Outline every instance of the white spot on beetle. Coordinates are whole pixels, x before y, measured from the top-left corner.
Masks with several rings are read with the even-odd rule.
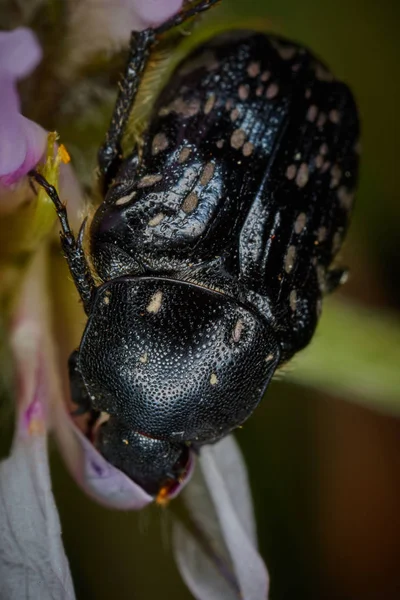
[[[271,72],[269,71],[264,71],[261,75],[260,80],[265,83],[266,82],[270,79],[271,75]]]
[[[158,225],[162,222],[166,215],[164,213],[160,212],[148,221],[148,225],[151,227],[154,227]]]
[[[297,294],[296,290],[293,289],[290,293],[289,298],[290,307],[293,312],[297,311],[296,310],[297,300]]]
[[[129,441],[125,438],[123,438],[122,441],[125,445],[129,445]]]
[[[232,335],[232,339],[235,343],[239,342],[244,326],[242,319],[239,318],[236,323],[233,330]]]
[[[248,157],[249,156],[253,153],[254,149],[254,144],[250,142],[246,142],[243,147],[242,151],[244,156]]]
[[[182,210],[186,213],[190,213],[194,211],[198,204],[199,199],[197,194],[195,192],[191,192],[185,199],[182,205]]]
[[[204,108],[204,112],[206,115],[210,113],[214,107],[216,99],[216,98],[215,94],[211,94],[208,98],[205,104]]]
[[[224,146],[225,140],[221,139],[216,142],[216,146],[220,149]]]
[[[257,97],[263,96],[262,95],[264,91],[264,87],[261,85],[256,88],[256,92],[255,92]]]
[[[162,115],[166,115],[170,113],[170,112],[174,112],[180,115],[184,118],[192,117],[199,113],[201,105],[200,104],[200,100],[197,98],[193,98],[186,100],[181,97],[177,97],[168,107],[164,107]],[[161,110],[159,114],[161,115]]]
[[[314,122],[316,118],[318,113],[318,109],[316,105],[311,105],[308,109],[306,117],[309,122]]]
[[[191,148],[189,147],[184,147],[180,152],[179,156],[178,157],[178,162],[181,164],[186,161],[191,153]]]
[[[324,293],[326,288],[326,273],[325,269],[322,265],[318,265],[316,270],[317,274],[317,278],[319,286],[321,293]]]
[[[163,178],[161,174],[160,175],[156,174],[158,175],[147,175],[142,178],[138,183],[137,188],[142,188],[149,187],[162,180],[162,178]]]
[[[269,353],[265,359],[265,362],[269,362],[273,360],[274,358],[274,356],[271,352],[270,355]]]
[[[249,77],[253,78],[257,77],[260,73],[260,62],[251,62],[248,67],[247,69],[247,73]]]
[[[323,156],[320,154],[316,156],[315,161],[315,166],[317,169],[321,169],[322,165],[323,167],[324,160]]]
[[[344,210],[350,210],[352,206],[354,198],[354,193],[350,192],[345,186],[340,186],[337,192],[338,197],[340,205]]]
[[[286,170],[286,175],[287,179],[292,180],[295,178],[297,172],[297,168],[295,164],[291,164],[293,165],[289,165]]]
[[[304,187],[307,183],[309,179],[309,171],[308,166],[306,163],[302,163],[300,166],[296,176],[296,183],[300,188]]]
[[[146,364],[148,361],[148,353],[146,352],[139,357],[139,360],[142,364]]]
[[[200,180],[201,185],[205,186],[212,178],[214,173],[215,167],[216,166],[212,163],[210,162],[205,165],[201,175]]]
[[[315,66],[315,74],[317,79],[321,81],[326,81],[330,82],[334,79],[333,78],[332,74],[319,63],[318,62]]]
[[[336,165],[333,165],[330,172],[332,176],[330,187],[333,188],[339,185],[342,175],[342,171],[338,164],[334,164]]]
[[[320,154],[324,156],[327,155],[329,150],[327,145],[328,144],[324,143],[320,146]]]
[[[212,385],[216,385],[218,383],[218,379],[215,373],[212,373],[210,377],[210,384]]]
[[[268,87],[265,95],[267,99],[271,99],[275,98],[278,94],[279,92],[279,88],[278,84],[274,83],[271,83]]]
[[[276,48],[278,52],[278,53],[283,60],[291,60],[295,56],[297,52],[297,48],[293,46],[286,46],[279,44]]]
[[[116,199],[115,205],[119,206],[124,205],[128,203],[133,199],[137,192],[135,191],[132,192],[132,193],[122,197],[117,200]]]
[[[246,132],[242,129],[237,129],[232,133],[230,141],[231,145],[234,149],[240,149],[243,145],[245,141],[246,137]]]
[[[156,314],[158,313],[160,309],[162,304],[163,294],[161,290],[159,290],[155,293],[154,293],[150,299],[150,301],[146,308],[147,312],[151,313]]]
[[[311,91],[310,89],[306,89],[305,94],[305,98],[308,99],[311,97]]]
[[[340,122],[340,114],[338,110],[334,109],[332,109],[329,113],[329,118],[332,123],[337,124]]]
[[[301,212],[298,216],[295,222],[294,229],[294,230],[296,234],[300,234],[303,230],[305,226],[307,221],[307,217],[305,213]]]
[[[154,136],[152,143],[152,154],[155,155],[163,151],[168,147],[169,143],[168,139],[164,133],[159,133]]]
[[[249,95],[249,86],[245,84],[243,84],[239,86],[238,91],[238,95],[241,101],[246,101]]]
[[[295,262],[296,256],[296,249],[294,245],[290,245],[287,252],[285,259],[285,263],[284,267],[286,272],[289,273],[292,271]]]
[[[103,299],[103,303],[106,305],[108,305],[110,303],[110,299],[109,296],[105,295]]]

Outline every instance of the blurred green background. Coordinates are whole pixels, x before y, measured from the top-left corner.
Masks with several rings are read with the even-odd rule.
[[[324,390],[292,384],[288,378],[273,383],[257,413],[237,436],[247,460],[254,496],[260,545],[272,577],[271,599],[278,600],[324,599],[345,600],[394,600],[400,598],[400,422],[387,410],[386,373],[382,369],[382,413],[370,406],[380,407],[379,382],[364,407],[362,393],[350,403],[340,375],[333,371],[332,382]],[[400,133],[397,112],[400,105],[399,76],[399,33],[400,2],[393,0],[335,0],[328,2],[281,0],[227,0],[207,19],[239,19],[245,25],[250,16],[264,18],[270,29],[307,45],[328,63],[338,77],[349,83],[358,101],[362,119],[363,143],[361,179],[353,224],[342,258],[351,268],[351,280],[335,297],[377,310],[379,315],[398,317],[400,290],[399,263],[400,198],[397,177],[399,171],[397,142]],[[62,521],[64,537],[79,600],[105,600],[114,597],[149,599],[173,596],[175,600],[190,598],[171,558],[167,512],[153,507],[139,514],[125,514],[106,511],[88,500],[70,479],[55,451],[52,458],[55,491]],[[351,327],[343,327],[340,343],[349,378],[358,350],[363,351]],[[394,361],[396,338],[386,347],[378,335],[370,341],[378,361]],[[325,319],[334,319],[336,304],[329,299]],[[317,335],[318,348],[324,348],[323,328]],[[293,376],[301,366],[301,358],[292,365]],[[391,404],[400,403],[391,390]]]

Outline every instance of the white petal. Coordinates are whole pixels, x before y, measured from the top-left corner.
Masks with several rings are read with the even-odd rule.
[[[201,473],[197,472],[182,494],[196,530],[189,533],[181,524],[175,526],[174,535],[174,546],[177,564],[185,581],[197,600],[207,600],[211,598],[240,598],[244,600],[267,600],[269,586],[268,573],[256,545],[255,526],[246,471],[240,452],[233,438],[228,437],[214,445],[205,446],[200,453]]]
[[[183,579],[193,595],[198,600],[238,600],[239,596],[239,591],[224,578],[217,569],[214,563],[192,535],[179,522],[175,522],[173,532],[173,541],[175,557],[179,570]]]
[[[62,544],[60,523],[51,487],[47,450],[46,398],[48,391],[41,355],[41,336],[34,324],[17,319],[17,326],[13,329],[12,340],[18,375],[18,423],[10,457],[0,463],[0,598],[10,600],[30,599],[51,600],[71,600],[75,597],[67,560]]]
[[[0,464],[0,598],[10,600],[30,599],[35,600],[71,600],[75,597],[67,560],[62,546],[60,523],[51,488],[47,452],[46,436],[42,434],[34,434],[24,440],[20,438],[16,440],[11,456]]]

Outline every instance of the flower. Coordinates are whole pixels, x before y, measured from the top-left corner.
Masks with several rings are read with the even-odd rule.
[[[132,31],[140,31],[150,27],[159,25],[171,17],[181,9],[184,0],[118,0],[118,2],[110,2],[110,0],[87,0],[77,2],[70,0],[70,20],[69,25],[70,33],[68,43],[73,62],[80,63],[84,57],[112,48],[117,49],[127,45]],[[89,22],[91,27],[86,27]]]
[[[86,435],[86,418],[70,418],[72,403],[65,383],[66,357],[77,344],[83,323],[83,313],[67,273],[59,268],[61,256],[51,260],[52,228],[56,219],[54,208],[41,189],[36,200],[30,207],[28,227],[18,227],[13,255],[6,255],[4,261],[8,268],[19,251],[28,249],[30,258],[19,272],[22,278],[9,317],[9,337],[15,365],[17,415],[12,446],[8,457],[0,463],[0,597],[18,600],[23,595],[40,598],[50,597],[74,600],[73,584],[62,542],[60,523],[51,487],[47,450],[47,434],[53,430],[69,470],[79,485],[96,501],[110,508],[124,510],[140,510],[155,500],[123,473],[107,462],[96,450]],[[245,466],[233,437],[228,437],[214,445],[201,448],[191,481],[185,481],[179,490],[189,516],[189,523],[177,516],[174,522],[174,552],[182,576],[196,598],[242,598],[246,600],[265,600],[268,593],[268,574],[257,549],[254,518]],[[18,187],[29,179],[25,175],[41,161],[43,173],[50,182],[59,187],[61,199],[68,201],[68,213],[71,223],[81,222],[86,207],[83,193],[70,165],[60,165],[66,153],[60,148],[54,150],[54,135],[49,138],[46,155],[46,132],[42,127],[21,115],[16,82],[31,72],[41,59],[41,51],[35,36],[29,29],[20,28],[10,32],[0,32],[0,84],[5,91],[0,101],[0,182],[3,192],[0,196],[0,205],[18,198]],[[105,0],[95,6],[89,34],[101,35],[100,22],[103,9],[112,19],[103,23],[113,40],[118,42],[134,29],[162,23],[181,7],[182,1],[120,0],[119,12]],[[70,27],[80,10],[92,10],[94,5],[88,0],[79,4],[71,20]],[[58,331],[53,325],[51,317],[55,313],[65,329]],[[14,223],[27,218],[22,207],[14,216]],[[59,286],[50,287],[58,279]]]
[[[47,133],[37,124],[20,114],[20,104],[16,86],[18,80],[30,74],[41,60],[41,49],[35,36],[30,29],[21,27],[9,32],[0,32],[0,87],[1,91],[0,100],[0,185],[4,187],[15,183],[39,162],[45,150]]]

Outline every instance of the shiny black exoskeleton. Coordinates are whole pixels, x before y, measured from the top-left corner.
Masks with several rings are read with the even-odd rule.
[[[106,143],[99,156],[106,194],[90,225],[90,264],[103,283],[96,288],[82,248],[83,229],[77,241],[71,235],[61,204],[57,207],[63,226],[62,245],[89,317],[79,350],[71,356],[70,367],[74,401],[107,415],[94,442],[104,457],[153,494],[183,477],[192,447],[217,440],[245,421],[257,406],[276,368],[309,343],[316,327],[323,294],[337,286],[344,270],[330,267],[347,230],[357,172],[357,144],[359,132],[356,106],[347,87],[335,79],[309,51],[278,38],[249,31],[237,31],[216,37],[196,50],[181,63],[156,101],[140,148],[119,160],[119,144],[142,71],[156,34],[149,30],[135,37],[137,52],[132,54]]]

